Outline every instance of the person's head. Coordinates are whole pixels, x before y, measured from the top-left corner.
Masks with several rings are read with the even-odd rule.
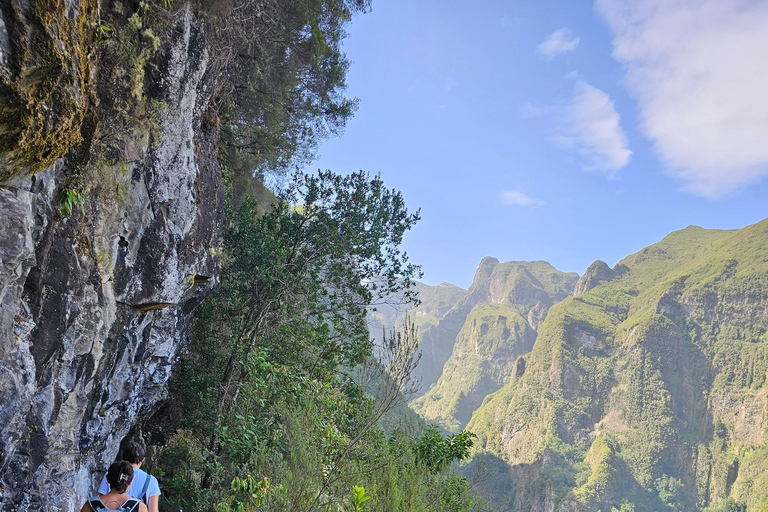
[[[106,476],[107,482],[109,483],[111,490],[121,493],[125,493],[134,478],[134,471],[132,465],[127,461],[117,461],[110,466]]]
[[[138,443],[134,441],[129,441],[123,448],[123,459],[133,464],[140,464],[145,458],[145,450],[143,446]]]

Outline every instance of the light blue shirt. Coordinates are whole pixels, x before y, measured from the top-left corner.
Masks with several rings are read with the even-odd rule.
[[[155,477],[138,468],[134,468],[134,478],[128,491],[127,495],[141,500],[144,496],[140,496],[145,482],[145,478],[150,478],[146,493],[147,499],[152,496],[159,495],[161,494],[158,481]],[[98,492],[100,494],[105,494],[109,492],[110,488],[105,475],[99,487]]]

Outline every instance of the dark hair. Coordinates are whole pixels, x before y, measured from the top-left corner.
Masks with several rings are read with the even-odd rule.
[[[143,446],[138,443],[134,441],[129,441],[123,448],[123,459],[133,464],[137,464],[145,459],[145,450]]]
[[[117,461],[110,466],[106,476],[107,482],[109,483],[111,490],[124,493],[134,478],[134,471],[130,462],[126,461]]]

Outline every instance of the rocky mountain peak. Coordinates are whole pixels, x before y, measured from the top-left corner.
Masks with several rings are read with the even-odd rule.
[[[625,265],[617,264],[612,270],[604,261],[597,260],[588,267],[583,276],[579,279],[574,288],[573,294],[574,298],[583,295],[601,283],[607,281],[609,281],[625,273],[628,269]]]

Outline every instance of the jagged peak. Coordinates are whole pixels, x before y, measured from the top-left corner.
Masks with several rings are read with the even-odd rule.
[[[478,268],[482,268],[488,266],[493,266],[498,265],[500,261],[496,258],[491,256],[485,256],[481,261]]]
[[[608,281],[616,277],[617,272],[613,270],[602,260],[595,260],[586,270],[583,276],[577,282],[574,289],[573,296],[578,297],[586,293],[595,287],[601,282]],[[617,264],[615,268],[621,272],[622,274],[628,270],[626,266]]]

